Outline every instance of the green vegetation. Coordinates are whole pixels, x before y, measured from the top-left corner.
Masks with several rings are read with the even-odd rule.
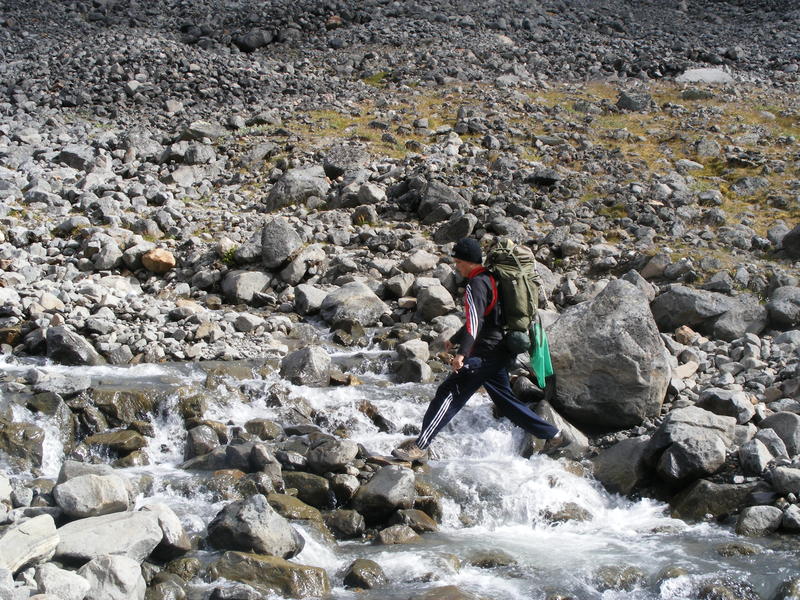
[[[235,265],[235,254],[239,247],[230,247],[224,254],[221,259],[226,266],[231,267]]]
[[[365,225],[370,223],[369,222],[366,214],[360,214],[353,218],[353,224],[357,226],[361,226]]]
[[[365,84],[376,87],[380,87],[384,85],[388,74],[386,71],[381,71],[373,74],[367,77],[362,80]]]
[[[600,208],[597,212],[598,215],[613,219],[623,218],[629,216],[628,212],[625,206],[616,202],[615,204],[611,205],[605,205]]]
[[[274,127],[258,126],[236,131],[232,142],[243,149],[253,144],[252,136],[265,136],[281,145],[281,154],[268,160],[257,170],[242,169],[240,193],[250,198],[262,193],[270,169],[285,166],[289,157],[310,156],[343,140],[359,142],[374,158],[407,159],[411,154],[426,153],[428,145],[444,142],[457,122],[460,108],[481,118],[482,127],[459,133],[461,142],[473,145],[476,170],[462,169],[473,187],[485,187],[489,181],[480,169],[492,169],[512,154],[523,161],[540,163],[569,174],[557,199],[596,207],[597,214],[612,222],[629,216],[630,202],[613,196],[635,181],[647,189],[656,179],[676,170],[676,162],[683,159],[699,163],[703,168],[682,171],[692,192],[719,191],[725,223],[706,225],[711,229],[745,223],[761,237],[778,218],[790,224],[800,222],[800,209],[794,200],[800,188],[797,143],[789,139],[800,140],[800,97],[772,94],[769,89],[740,85],[735,96],[724,87],[692,85],[700,94],[686,94],[687,87],[669,82],[652,82],[641,89],[651,95],[654,107],[648,112],[627,112],[616,109],[620,87],[609,83],[553,84],[546,89],[527,91],[518,89],[501,96],[488,84],[464,84],[449,86],[395,87],[385,70],[365,76],[363,83],[375,89],[351,101],[335,100],[328,106],[296,114],[281,125],[282,133],[273,140]],[[735,262],[734,252],[677,244],[674,255],[700,258],[718,252]],[[741,196],[732,189],[742,177],[763,177],[769,185],[750,196]],[[487,149],[481,145],[485,136],[500,138],[509,145],[505,150]],[[699,140],[707,140],[713,154],[715,141],[720,148],[718,156],[701,156],[696,152]],[[622,232],[608,231],[608,238],[625,238]],[[659,206],[653,199],[642,195],[639,201]]]

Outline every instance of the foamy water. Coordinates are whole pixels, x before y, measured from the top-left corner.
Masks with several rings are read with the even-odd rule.
[[[439,532],[424,535],[418,544],[392,546],[348,542],[332,545],[301,524],[293,524],[306,540],[305,548],[293,561],[326,569],[334,587],[332,599],[399,600],[434,586],[453,585],[487,598],[522,600],[545,597],[556,590],[583,599],[679,600],[696,597],[698,586],[708,578],[726,576],[749,582],[766,599],[784,579],[797,575],[798,553],[779,549],[773,540],[746,540],[763,548],[762,555],[724,558],[716,551],[717,545],[737,539],[730,529],[706,523],[690,524],[670,517],[667,505],[649,499],[633,501],[608,493],[593,479],[574,475],[561,462],[539,456],[521,458],[524,434],[507,421],[494,419],[488,397],[478,394],[433,444],[435,456],[424,478],[443,493],[444,518]],[[185,430],[177,409],[179,387],[205,382],[206,375],[199,367],[144,365],[130,368],[106,367],[80,368],[96,381],[175,385],[175,393],[162,402],[152,419],[156,432],[147,449],[153,465],[126,470],[133,478],[145,474],[153,480],[151,495],[138,498],[136,506],[163,501],[173,508],[189,532],[200,533],[226,502],[201,486],[205,474],[189,473],[178,468],[183,460]],[[419,424],[435,385],[390,384],[384,373],[389,355],[378,351],[364,355],[363,386],[323,388],[288,386],[291,391],[327,417],[330,431],[343,426],[352,438],[374,452],[387,453],[406,437],[399,433],[382,433],[357,407],[366,400],[399,429],[408,424]],[[254,418],[279,418],[279,409],[267,406],[266,397],[277,376],[229,382],[206,391],[210,402],[206,417],[239,426]],[[390,588],[357,593],[342,588],[342,573],[353,560],[362,556],[380,563],[391,583]],[[644,582],[631,591],[605,591],[598,583],[597,570],[605,565],[632,566],[644,573]],[[19,406],[14,419],[38,423],[47,433],[44,474],[54,478],[64,457],[55,426]],[[488,569],[470,565],[471,556],[489,551],[509,556],[512,564]],[[690,575],[658,583],[659,573],[667,567],[684,566]],[[565,509],[580,512],[582,519],[553,524],[551,516]],[[34,366],[4,361],[1,368],[20,374]],[[34,368],[67,375],[74,368],[39,364]],[[210,586],[198,581],[193,592],[200,599]],[[248,394],[230,393],[244,384]],[[341,352],[336,359],[349,360],[353,357]]]

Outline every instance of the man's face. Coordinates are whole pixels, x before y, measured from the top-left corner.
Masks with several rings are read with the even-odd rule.
[[[454,258],[454,263],[456,271],[464,278],[467,278],[470,272],[477,266],[473,263],[456,258]]]

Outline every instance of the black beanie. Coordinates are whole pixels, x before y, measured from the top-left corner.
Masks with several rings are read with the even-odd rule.
[[[482,252],[479,244],[476,239],[468,238],[463,238],[455,244],[452,255],[455,258],[469,262],[478,264],[482,264]]]

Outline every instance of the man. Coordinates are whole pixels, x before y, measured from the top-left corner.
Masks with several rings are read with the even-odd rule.
[[[457,272],[467,280],[464,296],[465,323],[446,344],[447,350],[458,348],[450,363],[453,371],[439,387],[425,414],[419,436],[414,443],[396,449],[391,453],[400,460],[421,461],[427,458],[427,450],[433,439],[463,407],[472,395],[483,386],[502,414],[534,436],[547,440],[541,452],[550,452],[563,445],[566,441],[560,430],[541,418],[515,398],[510,386],[508,368],[516,357],[506,350],[503,341],[503,328],[496,283],[493,276],[482,265],[483,260],[480,246],[475,239],[465,238],[457,242],[452,254]]]

